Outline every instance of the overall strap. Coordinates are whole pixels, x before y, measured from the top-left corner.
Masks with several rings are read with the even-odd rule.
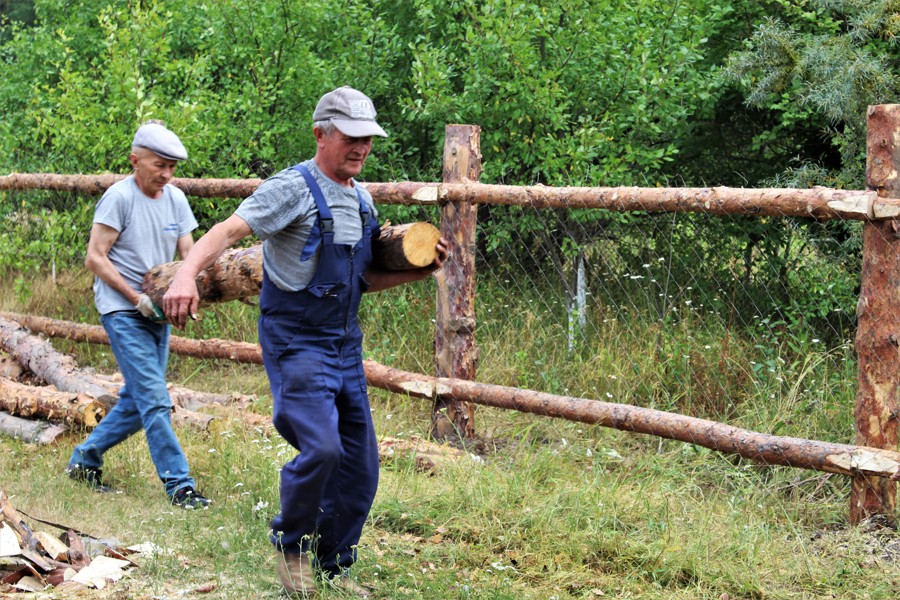
[[[312,257],[323,238],[326,245],[332,245],[334,234],[334,221],[321,189],[309,169],[304,164],[298,164],[291,168],[297,171],[304,177],[317,208],[317,220],[315,225],[311,230],[301,255],[301,261],[305,261]]]

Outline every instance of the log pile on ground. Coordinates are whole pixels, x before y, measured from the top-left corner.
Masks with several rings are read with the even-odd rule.
[[[57,536],[47,532],[33,529],[14,506],[4,492],[0,491],[0,593],[5,597],[16,593],[39,592],[51,587],[57,592],[76,595],[81,590],[92,588],[100,589],[122,578],[127,571],[137,566],[128,556],[135,554],[137,550],[120,547],[115,540],[102,540],[81,534],[70,528],[61,528],[63,532]]]
[[[78,367],[73,358],[55,351],[50,343],[35,336],[32,332],[84,342],[108,344],[108,338],[102,327],[13,313],[0,313],[0,350],[8,351],[12,358],[0,356],[0,386],[0,433],[36,444],[57,443],[73,428],[92,428],[106,415],[106,408],[91,393],[99,393],[114,403],[123,382],[121,374],[109,376]],[[169,384],[169,393],[173,403],[172,420],[174,425],[210,433],[220,433],[229,421],[236,421],[264,435],[269,435],[274,431],[270,417],[246,410],[257,398],[236,393],[216,394],[187,389]],[[416,438],[405,440],[386,438],[379,442],[379,456],[387,463],[406,457],[412,460],[417,470],[431,474],[466,455],[449,445],[440,445]],[[262,362],[258,345],[224,340],[194,340],[172,336],[169,343],[172,352],[205,358],[215,358],[258,364]],[[64,372],[66,385],[75,391],[61,392],[49,386],[26,385],[16,380],[26,378],[40,381],[59,376]],[[37,348],[42,360],[35,360],[31,353]],[[78,381],[89,391],[79,391]]]

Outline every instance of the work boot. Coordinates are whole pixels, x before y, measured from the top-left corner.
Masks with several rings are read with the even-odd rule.
[[[116,490],[104,482],[102,478],[102,469],[91,467],[87,467],[80,465],[66,467],[65,473],[73,480],[85,484],[93,490],[102,493],[111,493]]]
[[[374,592],[370,589],[360,584],[348,574],[348,575],[337,576],[330,580],[330,583],[343,594],[359,598],[370,598]]]
[[[280,582],[285,591],[289,593],[301,594],[305,598],[312,598],[316,596],[315,576],[306,553],[297,553],[276,551],[276,571]]]
[[[205,509],[210,505],[211,501],[202,495],[190,486],[186,486],[176,491],[170,498],[171,503],[176,506],[190,510],[197,509]]]

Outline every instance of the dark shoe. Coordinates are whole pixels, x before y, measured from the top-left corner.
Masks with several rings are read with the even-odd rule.
[[[316,596],[315,576],[306,553],[289,553],[276,550],[276,571],[280,582],[285,591],[292,594],[300,594],[305,598],[312,598]]]
[[[88,467],[78,465],[67,467],[65,473],[73,480],[85,484],[95,491],[103,493],[110,493],[116,490],[102,481],[102,470],[98,468]]]
[[[211,501],[197,492],[192,486],[187,486],[178,490],[171,496],[171,504],[187,509],[205,509],[210,505]]]

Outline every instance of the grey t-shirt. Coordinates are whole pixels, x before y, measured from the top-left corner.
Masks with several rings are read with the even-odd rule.
[[[317,215],[316,206],[305,180],[299,172],[288,168],[263,181],[253,194],[242,202],[235,213],[247,222],[255,235],[263,241],[263,260],[267,275],[278,288],[287,291],[296,291],[304,289],[315,273],[318,264],[319,248],[307,261],[301,261],[301,255]],[[324,175],[311,158],[303,163],[310,171],[321,188],[334,220],[334,243],[354,246],[362,237],[362,222],[360,218],[360,205],[356,190],[359,189],[371,215],[377,218],[377,213],[370,193],[354,180],[354,188],[343,187]]]
[[[178,239],[194,230],[198,224],[182,191],[171,185],[164,186],[162,199],[151,199],[140,190],[132,175],[108,188],[96,205],[93,222],[111,227],[119,232],[119,236],[108,253],[108,258],[134,290],[140,292],[144,274],[157,265],[172,261],[175,256]],[[100,314],[121,310],[133,310],[135,306],[122,295],[95,276],[94,284],[95,304]]]

